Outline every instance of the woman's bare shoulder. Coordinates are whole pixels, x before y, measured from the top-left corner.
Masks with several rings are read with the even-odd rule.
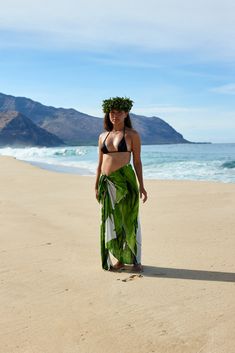
[[[134,136],[135,135],[139,135],[138,131],[132,128],[126,127],[126,131],[131,135]]]
[[[108,131],[102,131],[99,136],[101,137],[105,135],[107,132]]]
[[[107,131],[102,131],[104,132],[101,132],[99,136],[99,140],[103,140],[104,136],[105,137],[107,133]]]
[[[134,140],[135,140],[139,138],[140,136],[137,130],[136,130],[132,128],[126,128],[127,133],[133,141]]]

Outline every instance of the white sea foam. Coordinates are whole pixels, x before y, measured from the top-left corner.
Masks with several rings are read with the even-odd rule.
[[[6,147],[0,149],[0,155],[12,156],[17,159],[27,161],[39,166],[52,170],[54,165],[54,170],[63,170],[68,173],[75,172],[77,167],[77,173],[80,174],[88,174],[86,175],[94,174],[95,162],[86,158],[87,153],[90,146],[86,147],[69,146],[65,148],[63,147],[49,147],[51,148],[43,147],[34,147],[16,148]]]
[[[173,145],[143,145],[141,151],[141,156],[143,167],[143,174],[145,179],[167,179],[190,180],[205,180],[227,182],[235,183],[235,144],[175,144]],[[4,155],[13,156],[20,160],[24,160],[41,167],[59,172],[76,173],[84,175],[95,175],[98,161],[98,150],[97,146],[67,146],[65,147],[58,147],[48,148],[44,147],[16,148],[12,148],[8,147],[0,149],[0,155]]]

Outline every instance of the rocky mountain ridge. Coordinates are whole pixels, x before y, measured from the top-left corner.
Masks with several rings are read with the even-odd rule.
[[[30,119],[21,113],[17,111],[8,111],[6,112],[0,112],[0,147],[12,146],[16,147],[35,146],[45,146],[50,147],[57,146],[61,146],[65,145],[63,141],[58,137],[33,123]]]
[[[24,97],[16,97],[0,93],[0,112],[15,111],[19,112],[31,120],[34,124],[52,134],[60,139],[61,143],[63,142],[68,145],[97,145],[99,134],[104,131],[103,124],[103,119],[86,114],[73,109],[57,108],[50,106],[46,106],[40,103]],[[164,144],[187,143],[194,143],[187,140],[171,126],[162,119],[158,117],[150,117],[142,116],[131,113],[130,114],[133,126],[140,134],[142,144]]]

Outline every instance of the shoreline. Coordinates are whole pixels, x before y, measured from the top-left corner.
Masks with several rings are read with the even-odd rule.
[[[52,164],[40,162],[23,160],[17,158],[13,156],[0,155],[0,158],[4,157],[8,158],[12,158],[18,161],[26,163],[26,164],[34,166],[40,169],[68,175],[74,175],[86,177],[95,177],[96,175],[88,169],[80,167],[75,167],[65,166],[57,164]],[[163,179],[158,179],[148,178],[144,177],[144,180],[153,181],[169,181],[198,182],[203,182],[225,184],[229,184],[235,185],[235,182],[229,181],[214,180],[196,179],[167,179],[169,178]],[[132,161],[128,162],[133,165]]]

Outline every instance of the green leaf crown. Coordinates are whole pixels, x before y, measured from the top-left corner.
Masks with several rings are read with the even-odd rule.
[[[114,110],[129,112],[131,109],[133,105],[133,101],[129,98],[125,97],[113,97],[105,100],[104,99],[102,104],[103,112],[105,113],[109,113],[111,110],[116,109]]]

